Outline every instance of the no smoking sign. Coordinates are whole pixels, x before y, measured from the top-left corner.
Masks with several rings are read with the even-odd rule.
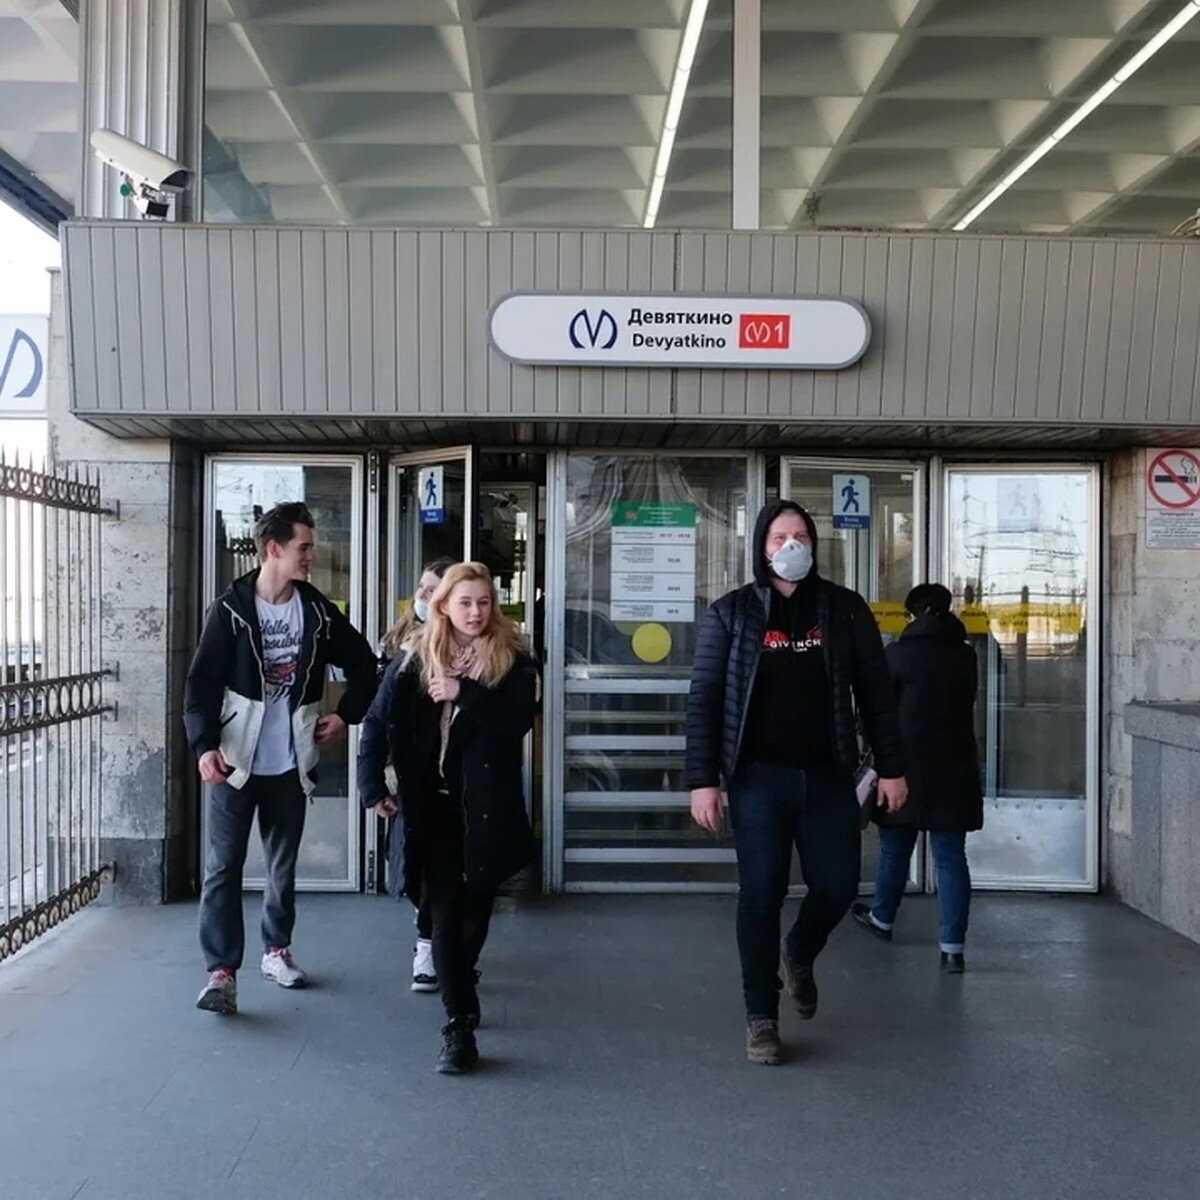
[[[1150,451],[1146,475],[1146,539],[1148,548],[1200,549],[1200,451],[1185,449]]]

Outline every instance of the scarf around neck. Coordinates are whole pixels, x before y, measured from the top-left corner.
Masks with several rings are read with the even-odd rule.
[[[455,646],[446,676],[450,678],[479,680],[482,673],[482,665],[478,655],[477,641],[474,640],[466,646]],[[458,707],[453,701],[444,701],[441,707],[440,727],[439,771],[444,774],[444,763],[452,724],[458,712]]]

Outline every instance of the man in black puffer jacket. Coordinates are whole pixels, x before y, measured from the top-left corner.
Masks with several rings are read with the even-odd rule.
[[[860,595],[820,578],[816,565],[817,533],[808,512],[791,501],[778,501],[762,508],[754,532],[754,582],[725,595],[707,610],[699,633],[687,713],[686,773],[694,820],[714,833],[722,820],[721,781],[727,786],[739,872],[737,933],[748,1024],[747,1053],[750,1061],[773,1064],[781,1060],[778,1027],[780,914],[788,886],[792,844],[797,848],[808,891],[782,949],[789,996],[801,1017],[812,1018],[818,1003],[812,964],[857,894],[860,866],[860,824],[852,777],[860,756],[857,730],[860,717],[880,776],[879,805],[894,811],[904,804],[906,789],[895,698],[875,618]]]

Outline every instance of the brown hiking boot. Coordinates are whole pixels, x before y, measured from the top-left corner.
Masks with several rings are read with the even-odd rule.
[[[792,957],[785,942],[782,948],[782,961],[784,973],[785,990],[795,1010],[802,1019],[809,1020],[815,1016],[818,1004],[818,991],[812,965],[799,963]]]
[[[778,1030],[778,1021],[767,1018],[749,1018],[747,1022],[746,1048],[748,1061],[765,1065],[780,1065],[782,1050]]]

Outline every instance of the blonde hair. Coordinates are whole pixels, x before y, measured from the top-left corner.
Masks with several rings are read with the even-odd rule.
[[[446,612],[446,605],[455,587],[464,582],[482,581],[488,584],[492,602],[490,619],[486,628],[475,641],[481,683],[493,687],[511,670],[521,650],[521,636],[517,625],[500,610],[495,584],[488,568],[480,562],[457,563],[447,570],[430,602],[429,618],[421,632],[416,648],[423,676],[427,679],[450,674],[455,648],[452,624]]]

